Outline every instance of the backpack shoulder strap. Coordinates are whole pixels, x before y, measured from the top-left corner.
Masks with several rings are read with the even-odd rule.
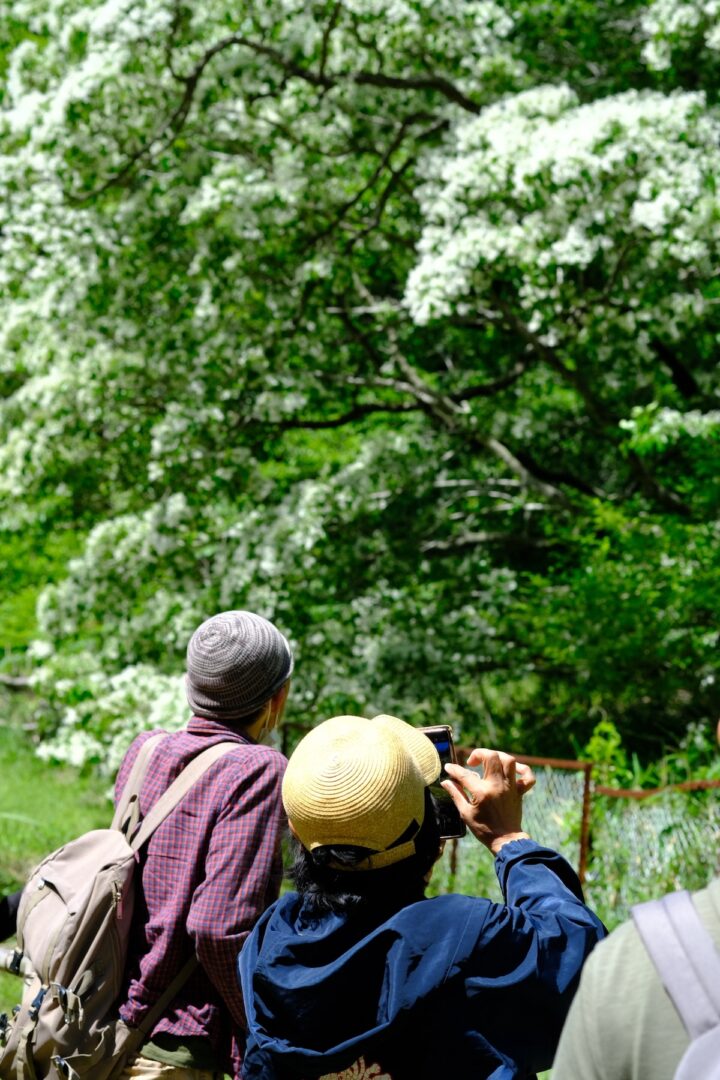
[[[138,851],[181,800],[198,779],[220,758],[242,744],[235,742],[215,743],[193,758],[158,800],[142,821],[141,825],[130,841],[133,850]]]
[[[690,893],[685,890],[632,907],[632,916],[639,934],[658,972],[665,987],[691,1038],[695,1039],[720,1023],[720,956],[710,935],[700,919]]]
[[[139,750],[119,798],[111,824],[112,828],[131,831],[128,826],[133,813],[137,819],[138,812],[136,805],[144,778],[151,758],[155,750],[166,736],[164,732],[153,736],[144,741]]]

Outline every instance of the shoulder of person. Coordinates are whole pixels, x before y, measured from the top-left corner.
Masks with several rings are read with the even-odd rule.
[[[277,748],[260,743],[256,743],[251,741],[245,742],[237,742],[236,747],[229,753],[228,758],[231,760],[239,760],[242,758],[258,761],[265,761],[285,764],[288,761],[284,754]],[[236,756],[236,750],[240,752]]]
[[[143,730],[135,737],[129,745],[127,753],[133,752],[137,752],[141,746],[151,738],[157,736],[162,736],[166,737],[172,734],[164,729],[156,728],[157,729]]]
[[[595,986],[607,984],[608,988],[617,987],[616,980],[620,978],[626,979],[630,973],[642,979],[652,970],[652,964],[632,919],[632,917],[612,930],[610,934],[596,945],[586,962],[583,969],[582,980],[587,983],[592,981]],[[622,999],[623,995],[619,995],[618,1000]]]
[[[703,889],[693,893],[694,902],[701,919],[714,941],[716,946],[720,951],[720,877],[716,877]]]
[[[276,748],[252,742],[238,742],[235,746],[219,759],[218,768],[227,772],[245,776],[250,772],[254,773],[260,771],[266,774],[283,775],[287,765],[287,759],[283,753]]]
[[[441,941],[447,946],[451,940],[456,950],[472,950],[487,918],[494,906],[492,901],[483,897],[473,897],[460,894],[447,894],[424,899],[400,909],[388,920],[404,934],[420,941],[425,940],[430,944]]]
[[[166,736],[170,734],[163,729],[153,729],[151,730],[145,730],[136,735],[129,745],[122,759],[118,772],[118,777],[129,772],[143,745],[151,738],[159,735]]]

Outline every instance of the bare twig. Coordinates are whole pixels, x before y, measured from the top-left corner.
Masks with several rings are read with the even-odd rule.
[[[329,52],[330,37],[337,24],[342,7],[341,3],[336,3],[331,13],[330,17],[323,33],[321,49],[321,55],[319,69],[320,76],[324,76]]]
[[[501,532],[480,531],[464,533],[446,540],[430,540],[420,544],[420,550],[425,553],[435,552],[439,553],[459,551],[464,549],[493,544],[501,544],[506,547],[539,549],[552,546],[558,542],[545,538],[532,539],[528,537]]]
[[[340,206],[329,223],[322,229],[310,238],[309,244],[313,245],[333,232],[342,221],[350,210],[374,187],[382,174],[389,165],[393,154],[400,148],[410,129],[414,124],[433,119],[432,115],[424,112],[409,114],[401,123],[389,145],[386,149],[368,181],[349,199]],[[404,168],[408,166],[410,162],[406,162]]]

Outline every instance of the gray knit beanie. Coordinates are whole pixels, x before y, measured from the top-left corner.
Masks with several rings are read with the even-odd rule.
[[[286,682],[293,670],[293,657],[287,640],[273,624],[257,614],[241,610],[223,612],[210,618],[200,625],[190,640],[187,651],[186,691],[189,704],[195,715],[225,722],[241,720],[257,712]]]

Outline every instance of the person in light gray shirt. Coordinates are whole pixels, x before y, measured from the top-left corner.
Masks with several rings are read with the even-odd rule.
[[[552,1071],[552,1080],[671,1080],[690,1042],[689,1035],[631,919],[620,926],[596,947],[584,966],[579,988],[571,1006],[560,1040]],[[692,894],[697,914],[720,951],[720,878],[716,878],[704,889]]]

